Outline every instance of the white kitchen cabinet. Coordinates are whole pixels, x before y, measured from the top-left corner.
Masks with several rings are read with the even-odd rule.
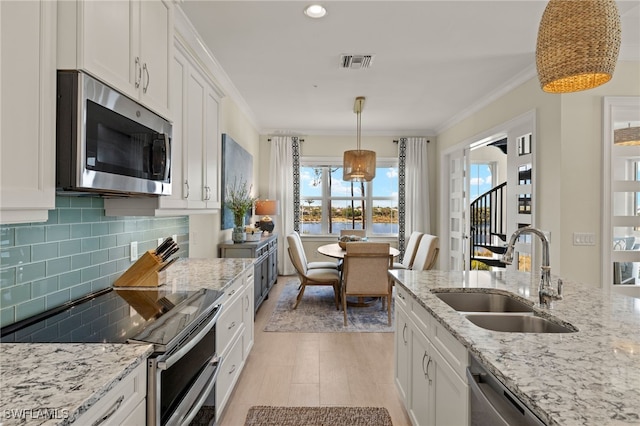
[[[160,115],[170,119],[170,72],[173,43],[173,3],[169,0],[133,0],[91,1],[69,1],[59,2],[58,25],[58,69],[81,69],[143,104]]]
[[[408,390],[409,382],[409,367],[408,362],[410,358],[409,354],[411,331],[407,313],[401,308],[397,297],[394,315],[395,315],[396,332],[395,333],[395,378],[396,386],[400,394],[401,400],[406,401],[409,394]]]
[[[172,89],[171,108],[173,118],[172,141],[172,195],[147,198],[113,199],[105,199],[105,211],[108,216],[161,216],[185,214],[211,213],[219,210],[221,202],[219,179],[220,149],[219,114],[219,104],[222,93],[188,52],[178,41],[175,46],[172,64],[171,85]]]
[[[146,409],[147,369],[146,362],[142,362],[130,373],[118,383],[75,421],[79,424],[84,425],[142,425],[146,424]]]
[[[395,306],[396,310],[396,337],[395,341],[396,385],[414,426],[448,425],[457,426],[469,424],[469,398],[465,372],[468,362],[467,350],[423,307],[400,286],[396,286]]]
[[[252,266],[236,277],[232,284],[225,289],[222,312],[216,324],[216,351],[222,358],[221,368],[215,387],[215,396],[216,418],[220,419],[235,385],[245,364],[246,359],[253,344],[254,329],[253,314],[253,269]],[[204,405],[212,405],[214,401],[207,401]]]
[[[1,95],[0,118],[0,224],[46,221],[48,217],[48,210],[55,208],[55,124],[56,98],[56,14],[57,2],[44,0],[27,2],[15,1],[0,1],[0,89]]]

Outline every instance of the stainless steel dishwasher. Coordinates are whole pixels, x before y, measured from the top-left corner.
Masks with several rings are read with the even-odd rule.
[[[467,370],[467,376],[470,388],[470,398],[471,426],[544,426],[545,424],[531,411],[479,362],[471,355],[471,362]]]

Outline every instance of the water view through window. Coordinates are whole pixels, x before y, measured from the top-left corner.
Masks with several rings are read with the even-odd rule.
[[[304,235],[320,235],[331,234],[339,235],[342,229],[366,229],[369,235],[389,235],[398,233],[398,166],[380,167],[376,169],[376,176],[372,182],[348,182],[342,180],[343,171],[341,166],[300,166],[300,199],[301,205],[300,232]]]

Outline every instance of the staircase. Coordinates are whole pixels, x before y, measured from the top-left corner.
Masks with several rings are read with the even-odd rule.
[[[506,181],[481,195],[470,204],[470,237],[471,241],[470,260],[470,265],[473,265],[474,260],[482,263],[488,267],[505,267],[505,265],[495,254],[504,254],[506,247]]]

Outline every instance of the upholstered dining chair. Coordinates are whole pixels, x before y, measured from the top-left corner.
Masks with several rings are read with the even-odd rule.
[[[307,264],[303,261],[304,250],[301,243],[293,234],[287,236],[288,247],[288,252],[293,265],[301,281],[300,289],[293,309],[296,309],[302,298],[307,285],[329,285],[333,287],[334,291],[334,298],[337,310],[340,306],[339,302],[340,288],[340,274],[338,270],[333,268],[323,268],[309,269]]]
[[[439,252],[439,238],[436,236],[428,234],[423,234],[422,238],[421,238],[417,249],[411,270],[429,270],[433,268],[436,262]]]
[[[392,285],[387,272],[392,263],[392,258],[389,254],[390,244],[386,243],[355,242],[346,244],[346,253],[344,259],[342,283],[342,305],[344,313],[344,325],[347,325],[347,296],[368,297],[381,297],[386,298],[386,305],[388,316],[388,324],[391,325],[391,309]],[[382,305],[384,309],[385,304],[383,299]]]
[[[308,269],[322,269],[326,268],[333,269],[338,269],[338,261],[320,261],[308,262],[302,241],[300,236],[298,232],[295,231],[290,234],[296,238],[298,247],[302,250],[300,252],[303,262],[306,263]]]
[[[410,236],[405,247],[404,256],[402,262],[394,262],[392,268],[393,269],[412,269],[413,264],[419,243],[424,233],[417,231],[413,231]]]

